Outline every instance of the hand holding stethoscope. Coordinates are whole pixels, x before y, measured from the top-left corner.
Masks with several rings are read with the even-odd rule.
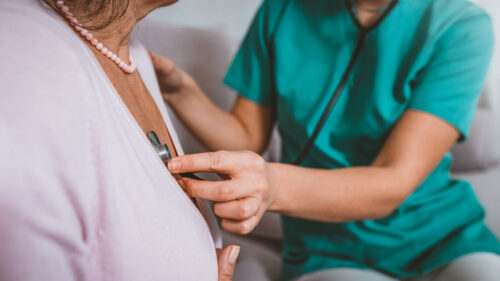
[[[240,234],[247,234],[256,227],[266,210],[272,210],[272,205],[276,196],[276,184],[271,184],[271,172],[270,165],[259,155],[250,151],[238,152],[231,152],[223,151],[180,156],[173,159],[167,146],[162,144],[154,132],[149,132],[148,137],[154,149],[171,172],[181,176],[179,183],[191,197],[214,201],[214,213],[222,219],[222,227],[227,231]],[[163,82],[163,89],[167,84],[171,92],[177,92],[181,88],[181,84],[190,83],[196,84],[189,75],[177,69],[171,61],[149,53],[156,66],[161,65],[161,76],[169,80]],[[223,176],[225,181],[205,181],[196,176],[195,172],[212,172]]]
[[[192,198],[199,198],[214,201],[214,213],[222,219],[222,226],[225,230],[243,235],[247,234],[255,228],[274,200],[276,192],[269,183],[269,167],[262,157],[252,152],[226,152],[222,151],[211,153],[205,153],[182,156],[172,159],[170,150],[166,144],[162,144],[157,135],[154,131],[149,131],[148,137],[154,149],[162,161],[167,165],[170,172],[180,175],[179,184]],[[224,177],[225,181],[205,181],[198,177],[193,172],[215,172]]]
[[[204,171],[225,175],[227,179],[223,181],[206,181],[185,177],[178,181],[190,196],[215,201],[213,213],[222,218],[222,227],[227,231],[240,234],[247,234],[255,228],[267,210],[271,210],[276,197],[278,185],[271,183],[277,178],[270,165],[259,155],[250,151],[236,152],[218,151],[220,152],[205,153],[181,156],[168,161],[168,168],[171,172],[180,174]]]

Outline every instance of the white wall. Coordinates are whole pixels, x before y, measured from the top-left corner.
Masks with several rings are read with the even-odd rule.
[[[160,9],[152,13],[148,18],[155,21],[159,21],[176,25],[209,27],[212,26],[224,26],[230,34],[232,38],[238,40],[242,38],[252,18],[261,2],[261,0],[180,0],[179,2],[171,6]]]

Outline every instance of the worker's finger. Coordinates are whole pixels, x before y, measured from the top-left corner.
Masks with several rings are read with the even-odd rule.
[[[234,180],[220,181],[203,181],[187,178],[183,178],[181,186],[185,189],[186,192],[193,197],[198,198],[219,202],[227,202],[233,200],[242,199],[250,196],[252,191],[243,184],[238,184],[238,181]]]
[[[169,170],[174,173],[197,172],[214,172],[232,175],[248,168],[255,170],[255,168],[262,168],[265,162],[259,155],[249,152],[236,152],[218,151],[216,152],[211,152],[187,155],[177,157],[168,162],[168,166]]]
[[[185,155],[177,157],[168,162],[168,166],[169,170],[174,173],[197,172],[209,172],[226,173],[233,170],[238,159],[235,159],[235,155],[231,153],[223,151],[216,152],[211,152],[195,154]]]
[[[241,235],[246,235],[248,234],[256,227],[260,220],[261,216],[259,216],[255,215],[255,216],[243,221],[227,219],[223,219],[221,223],[222,228],[227,231],[233,233]]]
[[[214,213],[218,216],[222,218],[237,220],[244,220],[248,219],[257,214],[259,207],[259,202],[254,198],[250,197],[244,199],[229,201],[230,202],[216,203],[214,205]]]

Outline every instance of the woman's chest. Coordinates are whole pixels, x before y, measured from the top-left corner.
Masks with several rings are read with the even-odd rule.
[[[131,74],[125,74],[114,71],[107,75],[126,108],[139,126],[145,135],[149,135],[149,132],[153,131],[158,137],[161,143],[165,143],[168,147],[173,157],[178,155],[170,131],[174,128],[168,128],[164,120],[163,116],[155,99],[152,95],[142,79],[141,74],[137,71]]]
[[[92,272],[96,272],[95,280],[103,279],[111,280],[189,280],[216,279],[216,262],[214,244],[207,224],[199,212],[161,162],[133,117],[117,99],[111,95],[105,95],[101,94],[101,98],[96,100],[93,131],[94,162],[98,186],[95,189],[89,233],[90,253]],[[190,270],[194,265],[198,270]]]

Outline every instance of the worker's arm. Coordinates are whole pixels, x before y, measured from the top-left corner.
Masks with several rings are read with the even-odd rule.
[[[175,112],[178,117],[195,136],[211,150],[249,150],[260,153],[265,149],[269,140],[274,122],[272,110],[266,106],[260,105],[240,96],[237,99],[231,112],[225,112],[212,102],[189,75],[178,69],[170,60],[151,54],[164,99]]]
[[[223,218],[222,225],[226,230],[242,234],[248,233],[255,227],[266,210],[301,218],[329,222],[343,222],[357,220],[382,218],[392,213],[421,183],[431,172],[458,139],[459,133],[455,127],[434,115],[409,109],[397,123],[375,161],[369,166],[330,170],[305,168],[280,163],[267,163],[257,154],[249,152],[220,152],[183,156],[175,159],[168,165],[172,172],[187,172],[210,171],[229,175],[230,179],[222,182],[212,182],[184,179],[182,185],[192,196],[216,201],[214,208],[216,214]]]

